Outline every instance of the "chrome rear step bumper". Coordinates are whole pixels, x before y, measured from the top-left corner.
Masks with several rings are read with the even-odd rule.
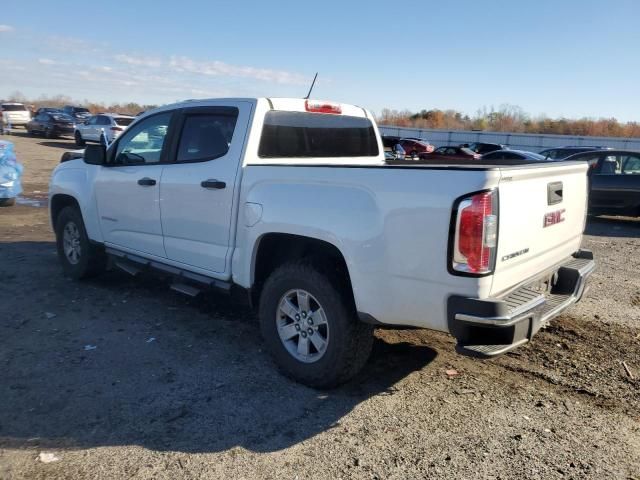
[[[479,357],[493,357],[507,352],[527,342],[548,322],[582,297],[587,289],[587,280],[595,267],[592,251],[579,250],[548,277],[549,288],[544,292],[535,288],[539,281],[523,286],[501,298],[491,298],[482,300],[457,296],[451,296],[448,301],[448,319],[450,332],[459,341],[456,348],[459,353]]]

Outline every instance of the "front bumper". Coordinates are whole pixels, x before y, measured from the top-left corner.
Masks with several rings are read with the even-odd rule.
[[[529,341],[540,328],[571,305],[579,301],[587,289],[587,280],[595,267],[592,251],[580,250],[544,278],[524,285],[503,297],[482,300],[452,295],[448,300],[448,320],[450,333],[458,340],[457,351],[462,354],[480,357],[493,357],[507,352]],[[543,284],[545,289],[540,289]]]

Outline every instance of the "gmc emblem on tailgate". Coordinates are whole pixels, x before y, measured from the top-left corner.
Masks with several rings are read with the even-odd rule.
[[[561,209],[553,212],[545,213],[543,220],[543,228],[545,228],[562,222],[566,219],[564,217],[565,209]]]

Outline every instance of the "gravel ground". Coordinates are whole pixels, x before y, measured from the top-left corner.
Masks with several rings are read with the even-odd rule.
[[[584,246],[595,251],[598,265],[588,297],[537,335],[532,343],[500,358],[483,362],[454,354],[454,341],[445,334],[418,330],[379,330],[370,363],[353,382],[336,390],[320,392],[295,384],[279,375],[262,349],[254,313],[237,300],[207,294],[193,300],[168,290],[166,282],[151,276],[134,279],[115,271],[88,282],[75,283],[63,278],[56,258],[45,206],[46,183],[64,148],[74,148],[70,141],[14,137],[19,157],[26,167],[25,201],[0,213],[0,479],[27,479],[328,478],[546,478],[640,478],[640,257],[640,220],[598,217],[589,220]]]

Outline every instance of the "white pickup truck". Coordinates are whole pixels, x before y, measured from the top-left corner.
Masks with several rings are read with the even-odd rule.
[[[413,326],[449,332],[456,337],[460,353],[485,357],[501,354],[531,339],[544,324],[581,297],[594,264],[591,252],[580,249],[587,205],[586,163],[538,163],[485,164],[477,160],[452,164],[406,161],[386,164],[381,139],[370,112],[355,106],[299,99],[260,98],[189,101],[163,107],[140,116],[112,145],[89,145],[82,159],[69,159],[54,169],[49,188],[51,221],[56,234],[59,257],[66,274],[80,280],[113,265],[133,274],[145,269],[157,269],[174,277],[174,289],[194,295],[210,287],[226,290],[241,288],[259,311],[259,322],[266,346],[281,369],[292,378],[314,387],[331,387],[349,379],[364,365],[371,350],[374,326]]]

